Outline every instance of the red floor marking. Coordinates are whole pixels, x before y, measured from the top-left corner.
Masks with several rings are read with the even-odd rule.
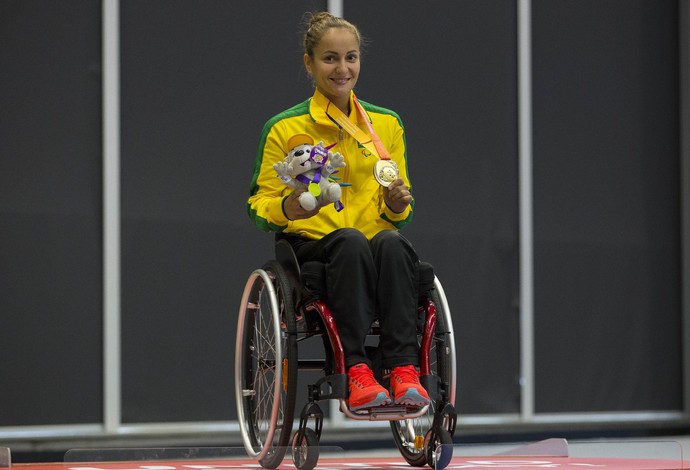
[[[446,468],[450,470],[461,469],[542,469],[547,468],[569,470],[601,469],[626,470],[671,470],[690,469],[690,462],[685,461],[654,459],[579,458],[565,457],[454,457]],[[20,470],[215,470],[254,469],[261,468],[257,461],[246,459],[230,459],[232,460],[166,461],[124,462],[110,463],[100,462],[15,464],[10,467]],[[387,469],[414,469],[401,458],[321,458],[316,466],[316,470]],[[291,461],[286,459],[279,469],[295,469]]]

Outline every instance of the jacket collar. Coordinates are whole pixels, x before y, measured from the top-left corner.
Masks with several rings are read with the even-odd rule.
[[[338,127],[328,116],[325,111],[326,108],[329,102],[328,98],[317,89],[316,88],[314,94],[310,102],[310,115],[313,121],[317,123],[333,127]],[[354,94],[351,90],[349,99],[350,101],[350,113],[348,117],[351,121],[359,124],[360,120],[354,104]]]

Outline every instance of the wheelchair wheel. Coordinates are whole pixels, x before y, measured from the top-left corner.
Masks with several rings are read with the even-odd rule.
[[[441,382],[448,383],[447,398],[448,402],[453,404],[455,400],[455,348],[452,324],[446,298],[440,283],[436,278],[434,288],[430,292],[430,297],[436,307],[437,316],[435,330],[435,339],[431,347],[430,356],[432,373],[439,376]],[[425,442],[430,435],[430,431],[433,427],[435,414],[440,403],[431,402],[427,413],[417,418],[390,422],[395,443],[402,456],[410,465],[420,467],[428,464],[434,467],[435,461],[429,461],[429,455],[427,451],[429,443]],[[438,431],[432,435],[439,436]],[[451,433],[446,432],[442,437],[446,435]]]
[[[290,444],[290,435],[293,421],[297,380],[297,352],[293,292],[287,276],[279,263],[270,260],[263,268],[255,270],[250,276],[245,287],[238,319],[235,365],[235,388],[238,416],[242,436],[247,453],[258,460],[262,467],[272,469],[280,465]]]
[[[295,467],[299,470],[312,470],[317,464],[319,456],[319,439],[315,431],[309,428],[305,428],[303,432],[297,431],[293,437],[292,448],[292,456]]]
[[[453,443],[451,435],[446,429],[440,428],[441,429],[428,431],[425,440],[425,450],[427,462],[431,468],[442,470],[447,467],[451,460],[453,451],[452,447]]]

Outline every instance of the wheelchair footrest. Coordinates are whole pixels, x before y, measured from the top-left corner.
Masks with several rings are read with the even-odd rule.
[[[376,421],[390,421],[415,418],[427,412],[428,405],[423,407],[402,405],[391,405],[368,408],[354,411],[350,410],[344,401],[341,404],[341,411],[347,416],[354,419]]]

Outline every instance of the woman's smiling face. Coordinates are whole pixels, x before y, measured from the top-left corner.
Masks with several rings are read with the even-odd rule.
[[[357,81],[360,70],[360,45],[356,36],[346,29],[342,28],[330,28],[322,37],[320,41],[313,51],[313,58],[305,54],[304,59],[305,66],[308,72],[312,77],[318,90],[344,112],[349,113],[349,96]]]

